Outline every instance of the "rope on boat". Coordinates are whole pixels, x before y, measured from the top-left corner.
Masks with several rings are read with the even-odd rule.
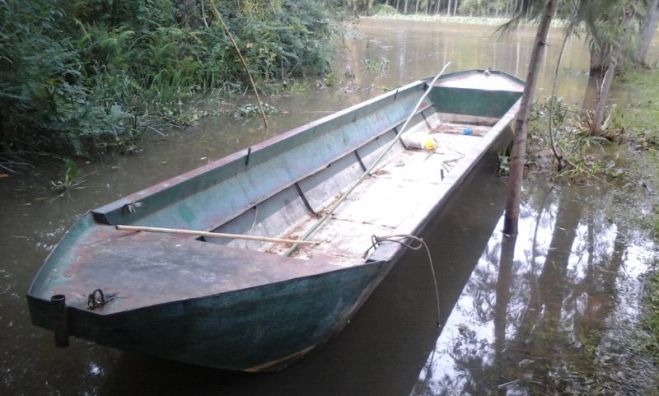
[[[95,289],[92,293],[88,295],[88,302],[87,300],[89,310],[94,310],[100,308],[104,306],[116,298],[116,294],[109,294],[105,295],[101,289]]]
[[[404,123],[390,143],[386,146],[370,166],[362,174],[335,202],[314,225],[299,238],[301,240],[306,240],[316,231],[332,216],[334,212],[347,197],[361,182],[365,177],[369,176],[374,169],[391,149],[399,140],[412,118],[415,116],[418,109],[433,88],[436,82],[452,62],[447,62],[440,71],[433,79],[424,93],[418,101],[411,113],[407,118]],[[299,243],[295,243],[285,254],[285,256],[291,256],[299,247]]]
[[[432,256],[429,247],[424,239],[410,234],[398,234],[394,235],[379,236],[371,235],[371,241],[372,245],[368,248],[364,254],[365,258],[371,251],[376,249],[382,242],[391,242],[399,244],[411,250],[419,250],[424,247],[427,256],[434,285],[435,298],[437,314],[437,327],[441,327],[441,312],[438,285],[433,263]],[[412,240],[412,242],[407,242],[408,238]]]

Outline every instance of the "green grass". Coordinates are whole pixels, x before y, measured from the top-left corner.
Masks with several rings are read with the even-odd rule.
[[[647,132],[655,139],[659,138],[659,69],[653,69],[651,70],[633,70],[626,73],[621,79],[619,85],[624,91],[629,92],[629,96],[627,100],[625,123],[625,127]]]
[[[652,224],[654,231],[655,240],[659,240],[659,202],[657,202],[656,195],[659,191],[659,68],[649,70],[635,70],[627,72],[620,81],[620,88],[629,95],[624,98],[618,98],[619,102],[626,103],[621,113],[623,114],[621,122],[625,129],[629,145],[636,151],[635,163],[639,173],[643,175],[642,183],[645,183],[654,194],[655,200],[653,209],[654,217]]]
[[[648,276],[645,285],[645,292],[643,298],[644,315],[642,323],[644,328],[649,332],[650,336],[646,342],[644,342],[646,351],[654,358],[655,364],[659,362],[659,271],[655,271]]]

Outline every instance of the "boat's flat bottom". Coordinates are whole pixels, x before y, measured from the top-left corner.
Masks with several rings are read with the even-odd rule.
[[[434,206],[436,199],[452,185],[453,181],[446,179],[453,167],[471,150],[481,142],[481,137],[461,135],[456,132],[465,125],[443,124],[440,129],[449,133],[432,133],[439,145],[434,152],[422,150],[403,149],[400,145],[395,146],[397,151],[370,175],[364,179],[337,209],[332,216],[310,239],[324,242],[318,245],[308,245],[301,247],[294,256],[301,258],[312,258],[319,255],[331,257],[332,262],[346,266],[354,265],[364,261],[364,254],[372,244],[371,239],[373,235],[380,237],[391,235],[411,215],[418,211]],[[307,218],[294,226],[287,236],[299,236],[312,227],[317,219]],[[265,250],[272,253],[286,254],[288,247],[280,245],[268,246]]]

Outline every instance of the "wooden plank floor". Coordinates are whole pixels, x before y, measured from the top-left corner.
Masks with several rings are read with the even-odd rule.
[[[295,256],[301,258],[330,257],[332,261],[345,266],[355,265],[364,262],[364,254],[371,244],[371,235],[383,236],[392,234],[418,207],[425,208],[429,206],[428,199],[434,199],[443,191],[448,190],[448,182],[442,181],[451,171],[455,164],[463,159],[466,153],[480,143],[481,137],[454,134],[455,127],[451,125],[449,133],[432,133],[439,145],[434,152],[419,150],[403,150],[385,162],[370,176],[364,179],[337,209],[332,216],[310,239],[324,241],[319,245],[301,247]],[[306,219],[290,228],[287,237],[299,236],[312,227],[318,219]],[[287,251],[287,247],[280,245],[270,245],[264,249],[269,252],[283,254]]]

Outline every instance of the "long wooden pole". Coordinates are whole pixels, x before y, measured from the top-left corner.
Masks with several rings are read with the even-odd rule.
[[[114,227],[118,230],[129,231],[137,231],[161,233],[182,234],[218,238],[249,240],[278,243],[301,244],[318,244],[322,242],[318,241],[311,241],[295,239],[288,239],[240,234],[236,234],[212,232],[183,229],[178,229],[155,227],[139,226],[117,225]]]
[[[350,186],[335,202],[316,223],[299,238],[305,240],[311,236],[316,231],[332,216],[334,212],[347,197],[361,182],[366,176],[370,175],[374,169],[397,142],[405,131],[410,121],[415,116],[418,109],[432,89],[435,83],[448,67],[451,62],[447,62],[440,72],[434,78],[429,85],[427,89],[418,101],[410,114],[396,135],[392,140],[382,151],[374,161]],[[289,256],[297,250],[300,244],[294,244],[284,255]]]
[[[266,116],[257,88],[247,64],[242,54],[238,45],[225,22],[222,16],[218,10],[215,4],[214,0],[210,0],[210,5],[221,24],[225,33],[229,38],[232,43],[247,74],[256,97],[259,108],[264,124],[265,128],[268,129],[269,127]]]

